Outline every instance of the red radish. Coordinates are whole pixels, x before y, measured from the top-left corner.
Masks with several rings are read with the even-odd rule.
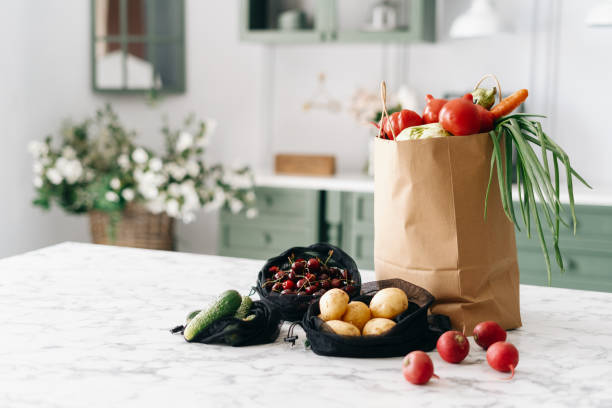
[[[437,342],[437,350],[441,357],[446,361],[450,363],[458,363],[464,360],[469,352],[469,343],[466,337],[461,333],[457,331],[448,331],[441,335]]]
[[[386,133],[388,138],[393,139],[399,135],[402,130],[409,127],[421,125],[423,124],[423,119],[415,112],[411,110],[404,109],[399,112],[396,112],[391,115],[390,116],[383,129]]]
[[[465,94],[462,98],[458,98],[448,101],[442,108],[439,113],[439,122],[445,130],[456,136],[461,136],[475,134],[479,132],[481,126],[480,121],[481,121],[478,109],[474,103],[472,94]]]
[[[426,95],[427,103],[422,116],[425,124],[432,123],[437,123],[439,119],[439,113],[442,108],[448,101],[445,99],[435,99],[431,94]]]
[[[489,347],[486,354],[487,360],[490,366],[496,370],[503,372],[511,372],[511,376],[506,379],[512,379],[515,373],[514,369],[518,365],[519,359],[519,353],[515,346],[510,343],[503,341],[499,341]]]
[[[429,356],[424,351],[414,351],[405,356],[402,369],[405,379],[411,383],[417,385],[422,385],[427,383],[431,377],[439,378],[434,372],[433,364]]]
[[[507,336],[506,332],[500,325],[493,321],[486,321],[478,324],[474,329],[473,333],[474,341],[484,349],[486,350],[491,344],[501,341],[505,341]]]

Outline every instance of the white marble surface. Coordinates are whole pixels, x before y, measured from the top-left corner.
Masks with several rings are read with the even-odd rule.
[[[453,365],[443,362],[435,352],[430,353],[440,379],[420,388],[407,383],[401,375],[401,358],[363,359],[321,357],[304,348],[302,331],[295,349],[282,342],[287,326],[275,344],[241,348],[186,343],[180,336],[170,335],[168,329],[219,292],[232,287],[247,293],[262,262],[219,257],[66,243],[0,261],[0,407],[322,407],[399,406],[430,407],[531,407],[612,407],[612,294],[525,286],[520,287],[524,327],[508,334],[521,353],[515,379],[502,382],[503,374],[490,369],[485,361],[485,353],[474,346],[464,364]],[[364,281],[372,279],[372,272],[364,272]]]
[[[264,187],[291,188],[311,189],[331,191],[361,192],[370,193],[374,193],[374,178],[364,174],[354,173],[340,173],[330,177],[278,175],[267,172],[257,172],[255,178],[256,185]],[[599,188],[595,185],[594,189],[589,189],[585,187],[577,181],[574,182],[574,193],[575,203],[582,205],[612,206],[612,190]],[[563,190],[560,194],[560,198],[561,202],[568,203],[569,199],[567,192]],[[518,191],[515,185],[513,189],[513,196],[518,197]]]

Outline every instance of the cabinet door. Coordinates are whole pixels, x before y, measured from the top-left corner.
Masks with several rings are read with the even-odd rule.
[[[329,22],[329,0],[303,0],[299,1],[283,0],[241,0],[241,40],[268,43],[309,43],[325,41],[327,37]],[[293,29],[287,26],[283,27],[283,24],[293,25]],[[299,10],[300,14],[294,14]],[[292,10],[289,14],[285,12]]]
[[[422,41],[435,41],[435,12],[436,2],[429,0],[402,0],[390,3],[391,12],[395,14],[396,27],[392,29],[384,29],[384,20],[383,15],[374,11],[376,6],[381,6],[380,0],[359,0],[359,7],[355,6],[355,0],[334,0],[330,10],[330,20],[332,24],[329,37],[339,42],[382,42],[386,43],[393,42],[402,43]],[[376,13],[380,17],[375,17]]]
[[[342,193],[342,241],[343,247],[354,259],[360,269],[373,269],[374,257],[373,248],[374,250],[373,197],[373,193]]]

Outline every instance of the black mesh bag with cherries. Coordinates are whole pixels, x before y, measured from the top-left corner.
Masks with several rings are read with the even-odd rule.
[[[275,305],[280,309],[283,320],[290,321],[301,320],[311,303],[319,298],[328,290],[332,288],[338,288],[346,291],[350,298],[359,295],[361,288],[361,277],[356,264],[350,256],[340,249],[332,245],[324,243],[320,243],[305,247],[292,247],[281,254],[268,260],[258,275],[256,289],[262,301]]]
[[[310,343],[310,347],[316,354],[329,356],[356,357],[370,358],[375,357],[392,357],[403,356],[412,351],[417,350],[429,351],[433,350],[440,335],[451,329],[450,321],[446,315],[428,315],[428,310],[435,299],[429,292],[422,288],[401,279],[390,279],[364,283],[361,289],[361,294],[352,299],[369,305],[372,298],[381,289],[392,287],[402,289],[406,294],[409,301],[408,309],[393,319],[397,323],[391,329],[382,335],[370,336],[344,336],[336,334],[319,316],[320,312],[318,300],[312,303],[300,324],[303,328]],[[291,329],[286,341],[296,341]]]

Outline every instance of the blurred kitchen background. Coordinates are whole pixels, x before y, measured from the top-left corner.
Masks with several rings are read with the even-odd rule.
[[[427,93],[438,97],[469,91],[483,74],[494,73],[500,80],[505,94],[524,87],[530,89],[525,111],[548,115],[544,129],[567,150],[576,169],[595,187],[595,192],[612,191],[612,141],[608,119],[612,89],[612,10],[611,1],[529,0],[506,1],[490,0],[251,0],[239,1],[101,0],[21,1],[0,0],[0,72],[3,83],[0,95],[0,187],[0,258],[65,240],[90,242],[89,217],[68,215],[56,206],[47,212],[33,206],[32,158],[27,149],[28,142],[58,132],[62,119],[82,120],[109,101],[126,128],[138,131],[138,142],[159,150],[163,144],[160,130],[164,114],[175,123],[191,112],[202,118],[214,118],[217,124],[206,154],[206,160],[228,166],[248,164],[263,187],[258,197],[260,217],[247,221],[232,214],[198,211],[194,222],[176,224],[176,248],[181,251],[267,258],[292,243],[324,238],[338,243],[362,260],[362,267],[371,267],[371,179],[362,172],[368,160],[368,142],[375,130],[359,122],[351,111],[358,90],[377,95],[380,80],[386,80],[391,95],[403,87],[402,99],[416,101],[413,108],[421,113]],[[332,180],[273,178],[275,153],[303,153],[335,156],[336,175]],[[608,212],[592,224],[612,226]],[[610,265],[606,252],[601,250],[602,265]]]

